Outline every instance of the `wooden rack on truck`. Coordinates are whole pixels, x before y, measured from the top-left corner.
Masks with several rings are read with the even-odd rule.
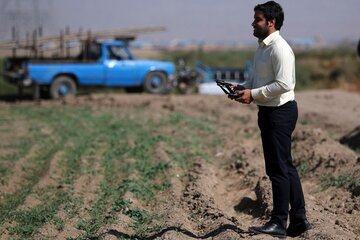
[[[133,28],[118,30],[93,31],[89,30],[85,32],[81,29],[75,33],[71,33],[68,27],[64,30],[60,31],[59,35],[49,36],[42,36],[42,27],[33,31],[31,35],[27,33],[25,38],[20,39],[15,35],[16,30],[12,28],[12,40],[8,41],[0,42],[0,49],[7,49],[11,51],[12,57],[19,57],[40,58],[57,56],[58,57],[69,57],[70,53],[70,49],[79,46],[79,42],[88,41],[99,39],[115,38],[123,40],[133,40],[135,36],[141,33],[160,32],[167,30],[163,27],[153,27]]]

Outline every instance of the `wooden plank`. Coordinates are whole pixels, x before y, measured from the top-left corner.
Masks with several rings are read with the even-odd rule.
[[[133,28],[118,30],[110,30],[91,32],[91,39],[104,38],[110,38],[119,36],[132,35],[136,35],[141,33],[158,32],[166,31],[166,27],[144,27],[142,28]],[[61,41],[67,42],[71,41],[80,40],[78,41],[88,40],[89,36],[88,33],[70,33],[62,36],[60,40],[59,35],[53,36],[41,37],[37,37],[36,42],[37,46],[40,46],[53,41],[56,45],[60,46]],[[17,48],[21,48],[30,49],[34,47],[31,43],[29,45],[29,40],[25,39],[20,39],[16,41],[10,41],[0,42],[0,48],[8,49]]]

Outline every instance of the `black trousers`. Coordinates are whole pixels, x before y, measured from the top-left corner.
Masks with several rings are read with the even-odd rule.
[[[259,106],[258,119],[258,124],[261,131],[261,136],[265,161],[266,174],[268,175],[272,183],[273,203],[273,208],[270,221],[275,222],[281,225],[285,228],[287,223],[288,215],[290,215],[290,221],[298,221],[306,219],[305,210],[305,204],[303,192],[299,176],[297,170],[292,163],[291,148],[291,135],[295,128],[298,116],[297,101],[290,101],[283,105],[278,107],[267,107]],[[289,213],[289,203],[292,208]]]

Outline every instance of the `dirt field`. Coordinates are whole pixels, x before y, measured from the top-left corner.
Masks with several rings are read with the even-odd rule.
[[[1,239],[21,238],[46,239],[86,238],[91,239],[174,239],[179,240],[202,239],[272,239],[271,237],[248,234],[248,226],[265,223],[271,210],[271,197],[270,184],[265,175],[260,138],[257,126],[257,108],[253,105],[242,105],[228,100],[225,96],[173,95],[165,96],[110,94],[98,94],[60,101],[22,102],[0,102],[0,157],[5,178],[0,182],[0,209],[3,216],[0,227]],[[335,90],[302,91],[296,94],[299,108],[299,120],[293,139],[293,157],[301,175],[307,205],[308,217],[314,228],[296,239],[360,239],[360,94]],[[124,156],[124,162],[132,163],[137,158],[150,158],[163,173],[152,182],[170,181],[166,188],[158,189],[148,198],[131,188],[109,187],[114,182],[137,179],[142,166],[125,174],[117,172],[118,166],[123,167],[121,161],[107,165],[106,159]],[[107,140],[107,132],[121,123],[111,123],[93,133],[92,129],[106,117],[101,117],[92,125],[85,120],[103,113],[110,113],[117,117],[124,116],[139,123],[132,128],[127,143],[122,143],[121,137]],[[149,127],[148,135],[157,136],[151,155],[132,153],[147,135],[137,139],[136,134],[140,126],[158,126],[154,128]],[[84,123],[76,127],[80,135],[63,139],[52,137],[56,131],[66,131],[66,126],[76,120],[73,115],[84,118]],[[47,108],[46,113],[39,113],[38,118],[49,117],[49,126],[28,125],[34,113],[30,112],[23,116],[25,109],[40,111]],[[37,136],[37,129],[41,129],[35,145],[26,141],[17,149],[10,139],[27,139],[28,133]],[[61,117],[51,114],[55,111],[62,112],[64,108],[71,108],[73,112],[63,112],[67,117],[58,125],[50,121]],[[25,221],[35,222],[37,218],[24,221],[29,214],[44,216],[36,227]],[[135,209],[141,209],[158,218],[149,221]],[[77,165],[71,166],[65,161],[76,155],[78,160]],[[38,163],[34,160],[40,151],[48,159]],[[90,112],[77,115],[78,108],[88,107]],[[127,147],[118,148],[113,157],[108,152],[122,144]],[[13,163],[5,159],[18,153]],[[40,208],[53,201],[56,207]],[[134,227],[135,222],[142,222],[142,228]],[[53,197],[71,192],[67,197]],[[31,230],[19,227],[31,225]],[[173,139],[184,141],[172,144]],[[143,176],[150,178],[157,172]],[[11,198],[20,200],[10,204]],[[124,199],[120,204],[118,200],[119,195]],[[77,169],[74,173],[65,169]],[[76,206],[76,211],[71,211],[72,206]],[[117,196],[114,191],[122,191]],[[185,119],[198,119],[191,122]],[[196,140],[188,141],[189,136]],[[42,136],[49,136],[46,141]]]

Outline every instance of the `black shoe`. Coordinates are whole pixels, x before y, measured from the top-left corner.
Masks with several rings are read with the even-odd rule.
[[[296,237],[300,235],[306,231],[310,229],[312,229],[312,225],[307,221],[309,220],[301,220],[303,221],[292,223],[291,221],[288,228],[287,229],[287,236],[294,237]]]
[[[286,238],[286,229],[281,226],[275,223],[269,222],[264,225],[259,227],[249,227],[249,231],[256,234],[267,234],[275,237],[282,238]]]

